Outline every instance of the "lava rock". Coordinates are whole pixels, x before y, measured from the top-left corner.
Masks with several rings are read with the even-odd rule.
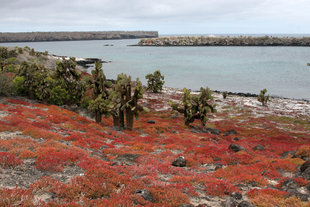
[[[298,193],[294,195],[301,199],[301,201],[308,202],[309,201],[309,197],[310,197],[308,194],[307,194]]]
[[[233,199],[241,200],[242,198],[242,194],[241,194],[237,192],[233,192],[231,195],[231,197],[235,198]]]
[[[203,132],[208,133],[215,134],[216,135],[220,135],[221,133],[221,131],[215,128],[208,128],[204,130],[203,131]]]
[[[239,145],[235,144],[231,144],[229,147],[229,149],[233,150],[232,151],[236,152],[240,151],[245,150],[244,148]]]
[[[302,178],[307,179],[305,180],[310,180],[310,168],[309,166],[306,170],[301,173]]]
[[[236,130],[232,129],[227,131],[226,131],[223,136],[236,135],[237,135],[237,134]]]
[[[283,152],[282,155],[283,158],[286,158],[290,156],[290,157],[294,157],[295,155],[295,151],[285,151],[287,152]]]
[[[309,160],[305,162],[301,165],[300,169],[301,173],[305,172],[309,167],[310,169],[310,160]]]
[[[176,158],[172,163],[173,166],[180,167],[185,167],[186,165],[186,161],[184,157],[183,156],[179,156],[181,157]]]
[[[299,192],[297,190],[298,186],[295,180],[293,179],[288,179],[283,182],[281,187],[282,189],[283,190],[289,193],[291,194],[289,195],[295,195]]]
[[[150,124],[154,124],[157,123],[153,120],[148,120],[147,123]]]
[[[226,198],[228,199],[222,203],[222,206],[225,207],[237,207],[238,203],[237,202],[234,198],[228,197],[230,198]]]
[[[178,207],[194,207],[194,205],[190,204],[183,204]]]
[[[252,207],[254,206],[250,203],[246,201],[244,201],[240,202],[237,206],[238,207]]]
[[[137,194],[139,195],[146,200],[152,202],[154,202],[153,196],[151,192],[148,190],[137,190],[136,193]]]
[[[255,151],[263,151],[266,149],[261,145],[259,144],[253,147],[254,152]]]

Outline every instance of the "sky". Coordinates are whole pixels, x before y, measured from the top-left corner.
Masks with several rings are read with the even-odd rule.
[[[172,34],[298,34],[310,34],[310,0],[0,0],[0,32],[22,32],[45,31],[121,31],[146,30],[159,31],[159,35]]]

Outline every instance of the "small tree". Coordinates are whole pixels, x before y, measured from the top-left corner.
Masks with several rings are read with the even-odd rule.
[[[268,101],[270,101],[270,96],[268,95],[266,96],[265,94],[267,93],[267,89],[262,89],[264,90],[261,90],[259,95],[258,97],[258,101],[262,103],[263,106],[266,106]]]
[[[152,74],[148,74],[144,77],[148,80],[147,83],[147,90],[151,90],[152,92],[157,93],[163,90],[162,89],[162,88],[165,82],[164,79],[164,77],[159,70],[157,70]]]
[[[200,90],[200,94],[196,96],[191,95],[189,90],[185,88],[184,89],[184,93],[182,101],[182,107],[178,104],[171,102],[170,103],[172,107],[172,109],[184,114],[184,117],[185,125],[188,125],[198,119],[201,121],[202,125],[204,128],[208,119],[207,114],[211,112],[212,113],[216,112],[216,108],[215,110],[216,105],[212,103],[213,98],[212,93],[208,87],[206,89],[202,88]]]
[[[107,89],[111,87],[112,83],[109,81],[107,81],[102,69],[102,63],[98,61],[96,62],[95,63],[95,68],[92,72],[92,80],[90,80],[90,85],[93,90],[92,99],[94,99],[90,102],[89,106],[89,110],[93,111],[95,114],[95,119],[97,123],[101,123],[102,114],[109,115],[112,106],[111,106],[109,98],[109,93]]]

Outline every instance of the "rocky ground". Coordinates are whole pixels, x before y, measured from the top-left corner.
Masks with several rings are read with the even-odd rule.
[[[45,105],[19,97],[0,97],[0,206],[18,205],[31,206],[51,205],[56,206],[132,206],[136,205],[149,206],[309,206],[310,182],[310,105],[307,101],[273,98],[265,108],[253,97],[245,97],[230,95],[224,100],[221,94],[214,93],[214,100],[217,105],[217,113],[210,114],[206,129],[202,129],[199,122],[193,123],[190,127],[184,126],[182,115],[171,111],[169,101],[177,102],[181,100],[182,90],[165,88],[160,94],[145,93],[141,104],[151,109],[151,113],[143,113],[135,123],[133,131],[114,131],[111,118],[104,118],[101,125],[95,124],[85,112],[79,114],[60,107]]]

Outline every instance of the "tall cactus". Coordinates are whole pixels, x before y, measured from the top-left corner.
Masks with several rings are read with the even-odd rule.
[[[136,86],[133,95],[131,88],[131,76],[126,76],[128,75],[121,73],[123,74],[119,74],[115,85],[113,90],[110,95],[110,98],[114,105],[112,112],[114,123],[115,127],[125,128],[125,115],[126,117],[126,129],[132,130],[133,126],[133,122],[134,116],[138,117],[138,111],[143,110],[143,107],[138,104],[138,100],[142,98],[143,94],[142,83],[137,78],[136,82]]]
[[[208,119],[207,114],[211,112],[212,113],[216,112],[216,108],[215,110],[216,105],[211,103],[213,99],[212,93],[208,87],[206,89],[202,88],[200,88],[200,94],[196,96],[192,96],[189,90],[185,88],[184,89],[184,93],[182,101],[183,106],[180,106],[180,105],[176,103],[170,102],[172,109],[184,114],[184,117],[185,125],[188,125],[198,119],[201,121],[202,125],[204,128]]]
[[[111,105],[110,106],[109,93],[107,89],[108,88],[110,88],[112,84],[111,82],[106,80],[106,77],[102,69],[102,63],[98,61],[96,62],[95,63],[95,68],[92,72],[92,80],[90,80],[90,85],[93,90],[92,101],[90,102],[89,109],[95,113],[95,119],[97,123],[101,123],[101,119],[103,114],[104,114],[108,115],[110,111],[109,108]]]

